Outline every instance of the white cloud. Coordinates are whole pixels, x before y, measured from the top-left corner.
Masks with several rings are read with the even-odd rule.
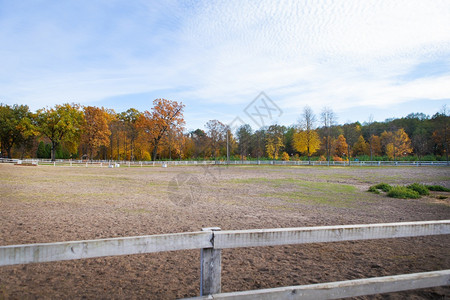
[[[195,2],[187,5],[184,1],[161,5],[150,5],[145,1],[119,8],[109,1],[84,7],[72,3],[65,8],[62,3],[50,13],[20,15],[10,14],[0,24],[0,43],[8,46],[1,50],[0,62],[4,67],[0,80],[0,101],[23,102],[35,107],[70,101],[89,103],[120,95],[143,93],[165,89],[174,98],[190,101],[235,105],[244,108],[260,91],[264,91],[287,111],[299,110],[307,104],[317,108],[327,105],[339,110],[360,106],[384,107],[417,99],[450,99],[450,71],[430,77],[415,74],[416,78],[401,79],[418,65],[435,60],[450,61],[450,5],[448,1],[409,1],[251,1]],[[31,15],[30,25],[21,23]],[[205,112],[205,119],[211,118],[211,112]],[[87,17],[76,22],[81,13]],[[217,114],[227,114],[218,108]]]

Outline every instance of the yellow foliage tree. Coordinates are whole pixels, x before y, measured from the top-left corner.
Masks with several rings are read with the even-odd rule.
[[[365,155],[369,154],[369,147],[367,143],[362,135],[360,135],[356,143],[354,144],[353,149],[353,155]]]
[[[266,133],[266,150],[267,154],[270,159],[278,159],[279,153],[281,149],[284,145],[283,139],[284,133],[283,131],[284,127],[277,125],[270,125]]]
[[[376,155],[381,155],[382,147],[381,141],[380,137],[376,135],[372,135],[369,139],[369,152],[371,152],[371,158],[373,155],[378,156]]]
[[[281,137],[275,136],[276,137],[271,137],[267,139],[266,150],[267,154],[270,159],[278,159],[279,153],[280,148],[284,146],[284,144]]]
[[[401,128],[394,132],[388,132],[384,131],[381,135],[381,140],[385,147],[385,151],[389,158],[396,160],[397,157],[401,157],[409,155],[413,150],[411,146],[411,141],[406,133],[403,128]]]
[[[308,156],[308,160],[310,161],[310,157],[320,148],[320,138],[316,130],[305,130],[304,131],[300,131],[295,133],[294,136],[294,149],[297,151],[307,155]]]

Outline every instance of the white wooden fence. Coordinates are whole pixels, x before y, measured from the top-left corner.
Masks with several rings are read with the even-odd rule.
[[[227,162],[222,160],[206,160],[200,161],[192,160],[188,161],[184,160],[179,161],[175,160],[169,161],[120,161],[98,160],[65,160],[61,159],[53,161],[46,159],[26,159],[22,160],[16,159],[6,159],[2,158],[0,162],[5,163],[23,163],[39,165],[68,166],[80,166],[89,167],[93,166],[108,167],[114,166],[129,167],[160,166],[177,166],[196,165],[200,166],[211,165],[266,165],[289,166],[380,166],[418,166],[450,166],[449,162],[445,161],[349,161],[329,161],[331,162],[323,161],[300,161],[256,160],[240,161],[242,160],[231,161]]]
[[[450,284],[450,270],[373,278],[338,282],[229,293],[221,293],[221,250],[227,248],[267,246],[312,243],[409,237],[450,234],[450,219],[449,220],[431,221],[354,225],[311,227],[271,229],[222,231],[218,228],[206,228],[198,232],[183,233],[78,241],[20,245],[0,246],[0,266],[111,256],[193,249],[201,249],[201,268],[200,291],[200,299],[212,299],[205,295],[213,295],[213,299],[332,299],[439,286]]]

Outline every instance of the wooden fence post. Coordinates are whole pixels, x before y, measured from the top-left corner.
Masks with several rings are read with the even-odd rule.
[[[221,292],[221,249],[207,248],[201,248],[200,266],[201,270],[200,279],[200,296],[216,294]],[[202,231],[219,231],[222,229],[218,227],[213,227],[209,228],[202,228]],[[211,243],[212,243],[214,247],[214,232]]]

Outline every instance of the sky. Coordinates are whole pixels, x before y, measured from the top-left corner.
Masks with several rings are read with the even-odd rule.
[[[108,0],[88,1],[0,0],[0,102],[7,104],[27,104],[31,110],[67,103],[105,107],[121,112],[133,107],[141,111],[150,110],[154,99],[163,98],[184,103],[187,130],[202,128],[208,120],[216,119],[228,124],[249,123],[253,129],[274,123],[289,125],[297,123],[308,104],[318,116],[325,106],[336,112],[338,123],[368,121],[371,114],[376,121],[405,116],[415,111],[433,115],[444,105],[450,105],[450,0],[326,1],[247,1],[243,0],[205,1],[122,1]]]

